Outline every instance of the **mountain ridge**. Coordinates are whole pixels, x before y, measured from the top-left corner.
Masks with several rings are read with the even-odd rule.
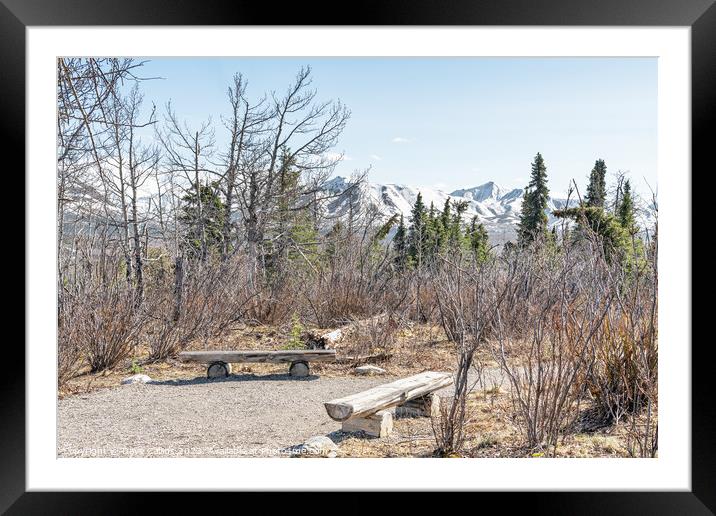
[[[371,210],[385,220],[396,214],[402,214],[407,220],[419,193],[422,194],[423,201],[428,208],[432,205],[437,211],[442,210],[445,201],[449,198],[454,201],[466,201],[467,209],[463,216],[463,221],[468,222],[475,216],[484,224],[492,241],[496,243],[502,243],[516,238],[516,230],[520,218],[524,189],[516,188],[508,190],[491,181],[473,187],[454,190],[448,193],[439,188],[419,187],[394,183],[379,183],[367,181],[358,184],[357,188],[349,189],[352,183],[342,176],[336,176],[327,183],[325,189],[337,197],[327,205],[328,213],[332,217],[344,215],[351,209],[366,209]],[[567,207],[568,199],[549,196],[547,212],[549,228],[563,221],[553,216],[553,211]],[[653,219],[653,214],[648,209],[644,213],[647,223]],[[569,199],[569,206],[577,206],[577,199]]]

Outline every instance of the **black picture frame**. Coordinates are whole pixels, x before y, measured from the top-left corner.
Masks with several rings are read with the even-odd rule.
[[[0,126],[3,132],[3,146],[14,151],[3,153],[7,171],[24,169],[25,128],[25,29],[29,26],[68,25],[76,26],[97,25],[427,25],[690,26],[692,42],[692,182],[698,169],[706,178],[706,164],[713,145],[708,133],[716,111],[716,7],[713,0],[511,0],[437,2],[428,0],[368,0],[338,9],[339,4],[325,2],[295,3],[279,7],[275,4],[242,0],[203,2],[196,0],[74,0],[62,2],[47,0],[0,0]],[[511,509],[520,506],[533,514],[714,514],[716,508],[714,403],[708,340],[696,341],[692,347],[692,488],[690,492],[480,493],[480,506],[494,498],[510,498]],[[13,366],[0,376],[0,510],[12,514],[108,514],[128,512],[154,501],[157,495],[122,493],[25,492],[25,356],[16,346],[7,346],[5,361]],[[400,497],[401,513],[412,504],[421,505],[422,496]],[[345,507],[360,507],[363,494],[346,494]],[[245,509],[257,501],[259,494],[240,494]],[[174,492],[171,503],[187,507],[185,497]],[[225,495],[210,493],[219,508]],[[167,495],[160,502],[167,508]],[[687,349],[690,342],[677,343]],[[682,170],[686,181],[689,172]]]

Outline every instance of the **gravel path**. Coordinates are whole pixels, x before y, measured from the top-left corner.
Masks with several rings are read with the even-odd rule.
[[[397,379],[389,376],[365,377],[311,377],[297,379],[284,374],[255,375],[249,374],[236,374],[224,379],[209,381],[203,378],[121,386],[58,400],[58,457],[234,457],[281,456],[286,448],[301,444],[311,436],[328,434],[340,429],[340,423],[329,419],[322,402],[361,391]],[[448,386],[439,393],[445,396],[452,394]]]
[[[284,448],[300,444],[313,435],[325,435],[340,428],[340,424],[327,416],[323,402],[367,389],[394,379],[390,377],[369,377],[321,378],[315,375],[298,380],[285,374],[255,375],[237,374],[225,379],[209,381],[203,378],[181,381],[127,385],[63,399],[58,401],[58,457],[96,456],[123,457],[193,456],[202,457],[279,456]]]

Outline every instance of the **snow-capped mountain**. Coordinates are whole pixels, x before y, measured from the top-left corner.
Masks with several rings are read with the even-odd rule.
[[[467,209],[463,216],[466,223],[475,216],[484,224],[493,243],[498,244],[515,239],[517,225],[520,218],[524,189],[505,190],[492,181],[475,187],[447,192],[434,188],[416,187],[405,185],[364,182],[351,190],[349,180],[339,176],[331,180],[327,185],[326,190],[334,195],[341,194],[329,203],[328,210],[330,216],[343,216],[351,209],[367,209],[378,213],[381,218],[386,219],[395,214],[403,214],[407,221],[419,191],[427,208],[433,205],[436,210],[441,211],[447,198],[456,201],[467,201]],[[550,227],[563,221],[552,216],[552,211],[564,208],[568,202],[565,198],[548,198],[548,223]],[[576,199],[570,199],[570,205],[576,205]]]

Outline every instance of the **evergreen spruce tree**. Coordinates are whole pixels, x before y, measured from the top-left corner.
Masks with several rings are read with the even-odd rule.
[[[205,259],[210,252],[220,249],[223,239],[223,220],[225,212],[225,206],[218,193],[217,183],[210,184],[200,185],[198,189],[194,184],[187,194],[183,196],[179,220],[184,228],[184,247],[189,257]],[[206,244],[204,249],[202,243]]]
[[[302,263],[307,258],[311,263],[318,259],[319,232],[316,230],[311,212],[307,209],[297,210],[291,221],[288,232],[288,251],[287,255],[289,260],[301,260]]]
[[[439,236],[439,246],[441,251],[447,249],[452,220],[451,215],[451,199],[448,197],[445,202],[441,214],[439,222],[440,223]]]
[[[604,160],[598,159],[590,173],[589,182],[586,193],[585,200],[587,206],[603,208],[605,206],[606,196],[606,166]]]
[[[299,202],[299,183],[301,172],[296,166],[295,159],[291,159],[291,150],[284,146],[279,157],[280,161],[280,167],[278,171],[278,185],[275,226],[268,232],[271,236],[271,244],[266,246],[265,264],[270,273],[284,273],[288,262],[299,259],[303,264],[306,259],[312,262],[318,258],[318,245],[319,235],[314,223],[313,216],[309,208],[296,209]]]
[[[390,232],[392,228],[399,219],[397,213],[389,218],[375,233],[372,238],[372,243],[378,245],[387,237]]]
[[[477,216],[473,216],[469,230],[469,241],[470,249],[476,261],[481,262],[485,261],[489,255],[489,241],[487,232],[483,224],[479,222]]]
[[[440,247],[441,233],[442,235],[440,217],[438,217],[436,209],[433,202],[431,202],[430,207],[427,213],[425,244],[424,248],[425,252],[423,263],[432,261],[439,251]]]
[[[401,213],[400,221],[392,242],[395,257],[394,258],[394,262],[400,271],[406,269],[408,254],[408,244],[407,239],[408,237],[403,215]]]
[[[532,167],[530,182],[525,190],[522,207],[522,211],[518,229],[518,239],[521,246],[527,245],[540,235],[546,232],[548,219],[546,213],[549,191],[547,185],[547,180],[546,167],[542,155],[538,152],[532,164]]]
[[[458,249],[462,247],[465,241],[462,228],[462,215],[467,211],[468,205],[467,201],[463,200],[453,202],[453,214],[448,233],[449,246],[454,249]]]
[[[417,267],[421,267],[425,263],[427,233],[428,213],[422,198],[422,194],[418,193],[416,201],[411,211],[411,216],[408,241],[409,241],[408,254],[409,258]]]
[[[338,253],[341,249],[340,243],[344,235],[343,225],[340,220],[337,221],[326,235],[325,244],[324,259],[330,262]]]
[[[606,259],[611,262],[615,257],[632,259],[635,253],[628,234],[616,216],[599,207],[585,206],[583,205],[554,211],[554,217],[571,219],[589,228],[601,240]]]
[[[385,240],[394,226],[395,226],[399,219],[399,215],[395,213],[384,223],[376,230],[370,238],[370,251],[369,256],[372,261],[376,262],[380,262],[383,260],[385,253]]]
[[[616,214],[623,228],[631,234],[635,234],[637,230],[635,219],[634,206],[634,201],[632,196],[630,184],[629,180],[626,180],[622,188],[621,197]]]

